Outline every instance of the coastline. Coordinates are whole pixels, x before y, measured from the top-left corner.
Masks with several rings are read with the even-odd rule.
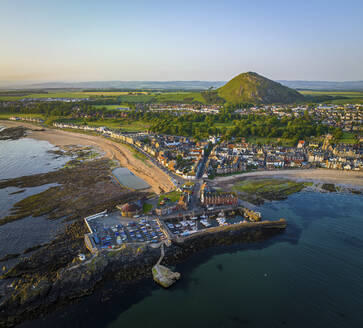
[[[151,269],[160,255],[159,250],[147,246],[143,247],[132,247],[127,246],[119,251],[106,251],[84,263],[78,263],[77,254],[85,252],[82,235],[83,230],[75,226],[73,240],[58,238],[52,242],[42,247],[32,256],[31,260],[23,262],[3,280],[10,283],[3,289],[12,293],[11,299],[7,297],[0,310],[0,326],[9,327],[18,323],[22,320],[33,319],[46,314],[69,303],[75,302],[85,296],[91,294],[110,278],[119,282],[121,287],[151,278]],[[200,236],[195,235],[196,239],[187,237],[184,243],[174,243],[167,249],[165,258],[168,265],[175,265],[186,261],[192,255],[211,247],[218,246],[224,247],[235,244],[260,242],[283,232],[285,227],[279,226],[275,222],[264,225],[258,224],[252,224],[247,227],[235,227],[232,232],[226,228]],[[71,144],[88,145],[103,149],[106,158],[117,159],[117,155],[123,157],[129,166],[134,164],[131,160],[138,161],[146,165],[155,176],[154,168],[135,158],[134,153],[125,146],[105,138],[54,129],[43,129],[37,125],[18,123],[13,126],[22,125],[36,130],[28,131],[28,137],[40,140],[45,140],[57,146],[63,146]],[[215,179],[230,183],[238,179],[260,177],[281,177],[296,179],[313,179],[317,180],[334,178],[345,182],[333,182],[351,184],[362,178],[361,172],[346,172],[331,170],[307,170],[260,171]],[[116,145],[128,152],[129,159]],[[58,262],[57,258],[62,258],[62,262]],[[34,275],[34,266],[38,270]],[[319,174],[326,171],[326,174]]]
[[[107,250],[101,252],[90,260],[79,264],[70,261],[78,252],[77,245],[83,241],[79,232],[72,228],[74,236],[68,242],[75,247],[67,248],[67,254],[68,260],[60,265],[56,263],[42,263],[38,272],[35,275],[32,261],[25,262],[3,277],[12,281],[12,285],[15,289],[11,296],[5,298],[0,307],[0,326],[11,327],[24,321],[36,319],[40,314],[44,315],[93,293],[97,288],[110,279],[117,281],[121,287],[151,278],[151,270],[160,256],[160,249],[147,246],[126,245],[117,251]],[[168,265],[174,265],[184,262],[194,254],[215,246],[232,246],[240,243],[245,244],[254,243],[266,240],[281,233],[285,230],[285,226],[279,221],[244,227],[233,227],[227,230],[214,231],[194,239],[186,240],[183,244],[174,243],[165,249],[165,260]],[[65,243],[59,239],[54,241],[42,250],[41,257],[53,255],[54,261],[59,261],[59,256],[63,251],[61,245]],[[33,256],[31,260],[37,263],[42,260]]]
[[[56,146],[75,145],[92,146],[97,147],[103,150],[106,158],[110,158],[119,162],[120,166],[125,167],[149,184],[152,190],[157,194],[174,190],[174,186],[170,180],[168,175],[150,161],[148,160],[143,161],[135,157],[132,151],[127,146],[99,136],[95,136],[55,129],[43,128],[33,124],[25,122],[20,122],[0,121],[0,124],[9,127],[24,126],[33,130],[28,133],[27,137],[39,140],[45,140]]]
[[[239,174],[223,177],[218,177],[213,180],[214,183],[231,183],[235,181],[240,180],[244,178],[261,178],[265,177],[276,178],[283,177],[297,180],[298,181],[306,181],[327,183],[340,184],[345,184],[355,186],[363,186],[363,172],[353,171],[345,171],[330,169],[319,168],[317,169],[300,169],[265,171],[261,171],[251,172]]]

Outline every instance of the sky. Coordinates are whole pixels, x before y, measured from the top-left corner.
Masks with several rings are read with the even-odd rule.
[[[0,81],[109,81],[114,80],[127,81],[150,80],[154,81],[195,80],[226,81],[242,72],[253,71],[275,80],[324,80],[329,81],[363,80],[363,0],[306,0],[302,1],[264,0],[218,0],[170,1],[114,0],[0,0]]]

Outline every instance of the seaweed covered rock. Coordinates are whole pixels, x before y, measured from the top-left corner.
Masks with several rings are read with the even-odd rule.
[[[1,131],[0,132],[0,140],[9,140],[7,139],[15,140],[24,137],[26,133],[26,128],[22,126],[17,126],[19,127],[14,127],[6,128]]]

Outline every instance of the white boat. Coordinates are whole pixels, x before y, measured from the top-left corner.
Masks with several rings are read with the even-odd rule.
[[[84,261],[86,259],[85,255],[81,253],[81,254],[78,255],[78,257],[80,261]]]
[[[227,225],[225,218],[221,217],[219,217],[215,220],[219,223],[220,226],[225,225]]]
[[[200,221],[202,225],[206,226],[204,227],[209,227],[212,225],[206,220],[202,220]]]

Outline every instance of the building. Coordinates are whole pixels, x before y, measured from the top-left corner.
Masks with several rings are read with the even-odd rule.
[[[201,202],[204,206],[217,205],[215,206],[226,205],[237,205],[238,203],[238,198],[234,193],[217,191],[214,189],[210,187],[205,183],[201,186],[201,194],[200,198]]]
[[[141,208],[135,203],[133,202],[129,202],[131,203],[127,203],[121,206],[117,206],[117,208],[119,208],[121,212],[121,215],[125,217],[131,217],[141,212]]]

